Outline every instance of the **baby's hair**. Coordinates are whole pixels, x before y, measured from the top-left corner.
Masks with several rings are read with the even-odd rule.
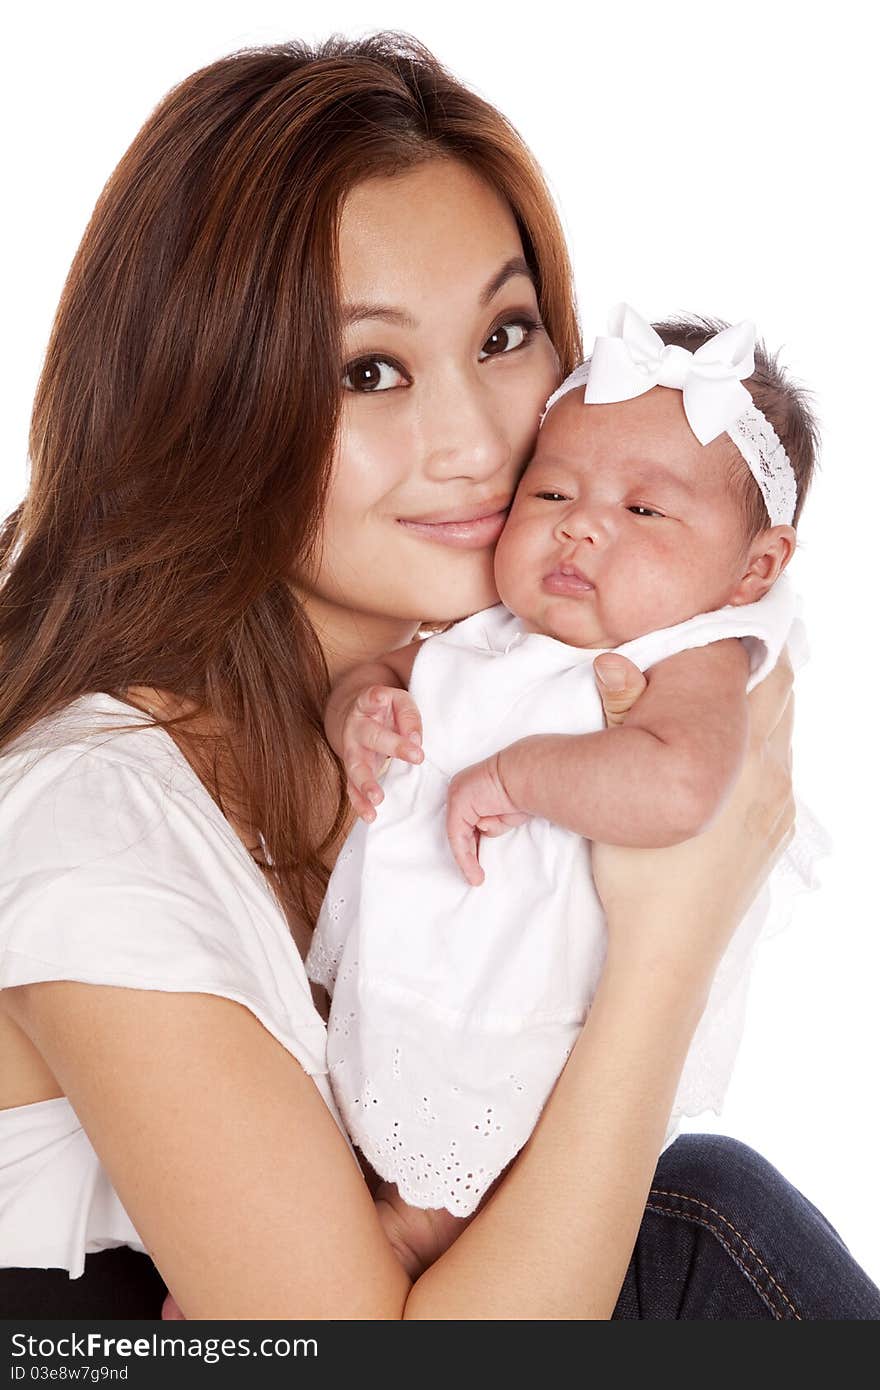
[[[743,382],[756,405],[771,423],[792,464],[797,483],[797,501],[792,525],[797,525],[817,460],[820,439],[818,423],[811,404],[811,393],[790,381],[778,363],[778,354],[769,352],[762,340],[757,340],[754,349],[755,372]],[[680,315],[652,325],[665,344],[679,346],[693,353],[717,333],[731,325],[719,319],[694,315]],[[760,488],[736,448],[731,445],[732,479],[741,489],[745,525],[749,540],[769,526],[769,518]]]

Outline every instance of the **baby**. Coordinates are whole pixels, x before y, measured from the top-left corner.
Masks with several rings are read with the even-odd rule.
[[[751,324],[726,327],[697,319],[652,326],[622,304],[590,356],[550,397],[494,557],[499,604],[346,674],[334,688],[326,712],[326,735],[346,766],[351,799],[359,816],[334,869],[306,963],[308,975],[332,994],[327,1056],[333,1090],[354,1143],[383,1180],[389,1228],[405,1230],[408,1209],[436,1255],[472,1216],[528,1138],[587,1016],[605,958],[605,922],[590,871],[590,841],[659,848],[698,835],[712,821],[738,773],[747,734],[747,693],[773,668],[795,620],[795,599],[783,571],[794,552],[797,521],[813,470],[817,431],[802,396],[755,341]],[[664,1146],[673,1141],[681,1115],[720,1107],[741,1030],[746,957],[767,914],[764,900],[740,926],[719,969],[682,1076]],[[592,666],[598,652],[625,654],[650,675],[648,688],[624,723],[606,729]]]

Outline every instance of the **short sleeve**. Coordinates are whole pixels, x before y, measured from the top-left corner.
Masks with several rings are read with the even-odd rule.
[[[326,1073],[326,1027],[313,1001],[304,966],[279,905],[229,828],[177,784],[174,769],[155,774],[98,751],[63,749],[49,751],[16,779],[4,767],[0,787],[0,987],[62,979],[132,988],[217,994],[246,1006],[311,1076]]]

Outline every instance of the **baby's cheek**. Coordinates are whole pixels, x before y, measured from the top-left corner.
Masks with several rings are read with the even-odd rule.
[[[496,585],[501,601],[509,608],[516,609],[520,593],[519,579],[527,563],[521,537],[508,523],[497,544],[494,557],[494,572]]]
[[[693,553],[683,550],[675,553],[655,555],[643,570],[638,605],[641,628],[645,632],[685,621],[706,608],[709,593],[702,567]]]

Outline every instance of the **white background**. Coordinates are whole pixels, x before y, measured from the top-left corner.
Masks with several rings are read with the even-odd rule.
[[[683,310],[752,319],[795,376],[814,389],[823,428],[823,464],[801,525],[799,550],[790,571],[804,599],[813,658],[797,682],[796,782],[835,838],[818,893],[801,898],[793,927],[761,946],[750,998],[749,1023],[724,1115],[689,1123],[688,1128],[723,1130],[758,1148],[825,1213],[875,1280],[880,1282],[877,1086],[880,950],[875,892],[878,781],[875,611],[878,359],[875,190],[877,179],[876,33],[865,32],[871,8],[860,3],[648,3],[567,5],[551,0],[527,8],[365,0],[322,3],[99,4],[22,6],[6,24],[2,116],[7,199],[2,227],[4,399],[0,453],[0,507],[5,516],[26,487],[26,431],[34,388],[61,285],[101,186],[150,111],[173,83],[222,54],[248,44],[397,28],[417,35],[454,72],[508,115],[540,159],[562,214],[573,257],[587,346],[615,300],[627,299],[649,318]]]

